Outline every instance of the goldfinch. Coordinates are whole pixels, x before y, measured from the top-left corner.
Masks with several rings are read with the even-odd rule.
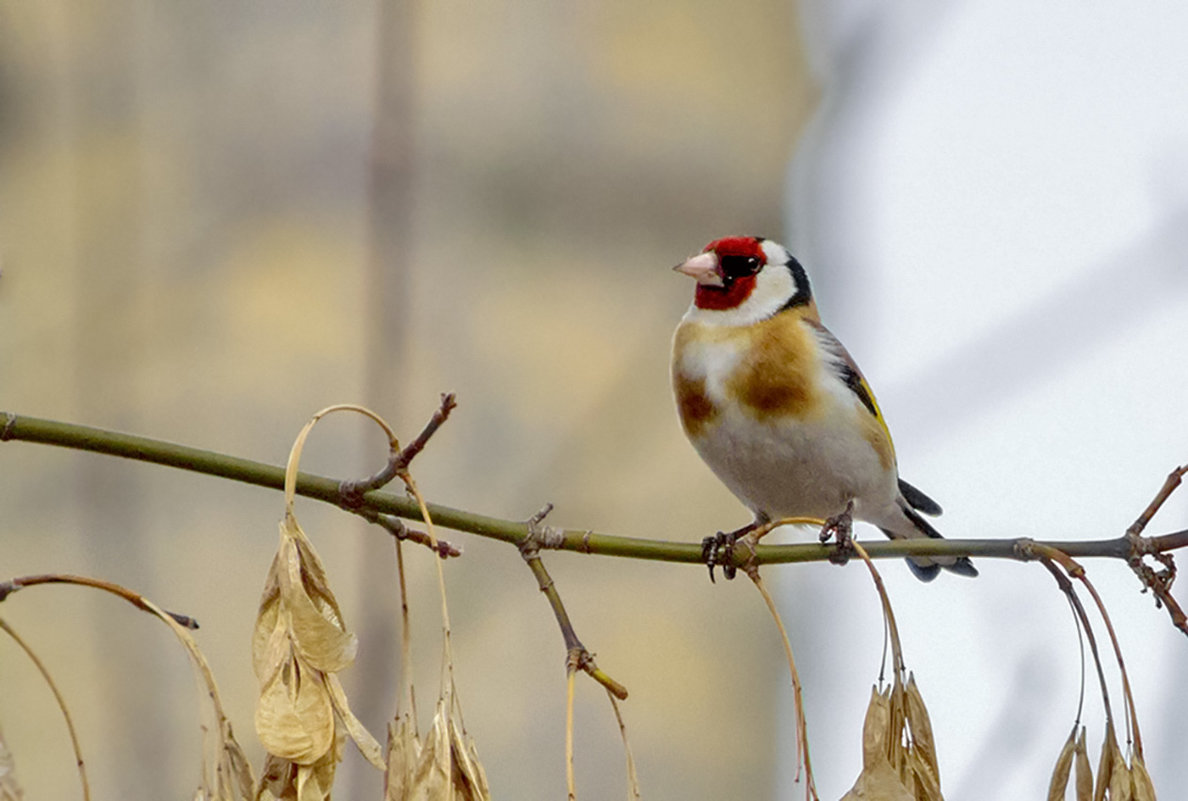
[[[674,333],[671,375],[681,424],[692,445],[715,474],[754,514],[754,523],[739,532],[785,517],[808,517],[828,521],[827,529],[852,517],[878,526],[889,538],[942,537],[921,515],[938,515],[942,510],[932,499],[899,478],[892,439],[871,389],[848,352],[821,322],[804,267],[781,245],[760,237],[730,237],[717,240],[674,269],[697,280],[694,299]],[[907,561],[915,575],[925,581],[935,578],[942,566],[965,577],[978,575],[969,558],[910,557]]]

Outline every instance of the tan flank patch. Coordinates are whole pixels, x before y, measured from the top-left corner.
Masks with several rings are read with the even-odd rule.
[[[820,367],[816,354],[816,343],[811,340],[812,334],[803,326],[800,314],[784,312],[755,325],[747,332],[754,340],[727,383],[727,390],[753,418],[760,420],[789,416],[803,419],[811,417],[821,409],[821,400],[814,379]]]
[[[673,377],[674,390],[681,422],[687,436],[692,437],[699,436],[707,425],[712,422],[719,412],[706,393],[705,382],[703,378],[690,378],[678,370]]]

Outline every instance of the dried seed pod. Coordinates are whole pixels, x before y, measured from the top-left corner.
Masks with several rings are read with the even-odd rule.
[[[1109,783],[1109,801],[1131,801],[1131,773],[1121,750],[1115,743],[1112,754],[1113,763],[1111,767],[1111,775]]]
[[[253,667],[261,686],[255,714],[256,733],[270,754],[307,770],[273,771],[274,775],[291,777],[299,796],[317,797],[323,790],[328,794],[333,776],[332,764],[336,764],[340,735],[348,732],[366,758],[382,770],[384,763],[381,748],[351,712],[336,672],[350,665],[356,655],[357,639],[346,629],[339,606],[328,585],[320,558],[288,507],[281,522],[278,548],[265,582],[252,640]]]
[[[22,788],[16,780],[14,772],[15,763],[11,751],[0,733],[0,801],[20,801],[23,797]]]
[[[1063,801],[1066,791],[1071,772],[1076,744],[1075,729],[1067,739],[1059,755],[1053,770],[1048,793],[1048,801]]]
[[[935,741],[927,709],[913,674],[909,673],[906,689],[906,709],[907,719],[911,729],[911,741],[923,760],[930,768],[933,776],[939,777],[939,768],[935,746]]]
[[[917,801],[916,795],[907,788],[889,759],[890,737],[892,718],[891,690],[881,693],[873,687],[863,729],[863,770],[852,788],[840,801]]]
[[[1135,755],[1132,759],[1131,767],[1132,785],[1133,792],[1132,797],[1134,801],[1156,801],[1156,795],[1152,781],[1141,756]]]
[[[457,720],[450,718],[451,752],[454,763],[454,788],[457,801],[490,801],[490,794],[484,769],[478,759],[475,743],[462,729]]]
[[[450,740],[448,728],[448,714],[444,700],[439,698],[433,723],[423,742],[419,762],[413,778],[411,792],[406,798],[429,801],[454,801],[453,796]]]
[[[1076,797],[1077,801],[1092,801],[1093,791],[1093,775],[1087,752],[1085,727],[1082,727],[1074,750],[1075,754],[1075,765]]]
[[[414,777],[420,758],[422,748],[415,729],[415,723],[409,714],[405,713],[389,724],[389,732],[386,753],[385,792],[385,801],[404,801],[411,798]]]
[[[363,756],[374,766],[381,770],[386,769],[386,764],[381,746],[353,713],[350,709],[345,692],[336,674],[329,672],[326,676],[326,682],[329,689],[331,702],[339,720]]]
[[[915,785],[914,796],[920,801],[942,801],[939,783],[939,777],[932,766],[916,747],[908,749],[907,759]]]
[[[865,766],[853,788],[840,801],[918,801],[916,795],[907,789],[900,780],[898,775],[885,758],[880,756],[875,764]]]
[[[302,659],[316,669],[328,672],[338,672],[353,663],[357,647],[356,637],[345,630],[340,608],[325,582],[325,574],[319,557],[292,515],[286,514],[282,524],[282,544],[278,556],[282,566],[278,573],[281,602],[288,613],[291,637]]]
[[[1107,720],[1106,734],[1103,740],[1101,753],[1099,757],[1097,776],[1094,794],[1094,801],[1104,801],[1106,793],[1110,786],[1113,768],[1115,764],[1114,755],[1118,748],[1112,722]]]
[[[261,689],[256,708],[255,724],[258,737],[269,753],[298,764],[310,765],[318,761],[333,745],[335,727],[334,714],[329,692],[319,671],[307,668],[297,656],[291,653],[290,657]]]
[[[337,737],[333,745],[315,764],[301,765],[274,755],[268,755],[254,801],[329,801],[337,763],[341,759],[342,737]]]

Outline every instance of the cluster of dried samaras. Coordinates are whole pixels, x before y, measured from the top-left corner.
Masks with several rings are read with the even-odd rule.
[[[931,725],[925,705],[913,677],[909,675],[906,684],[898,680],[881,692],[873,687],[863,730],[863,770],[853,788],[843,797],[842,801],[902,801],[941,801],[939,770]]]
[[[346,738],[350,737],[367,760],[386,773],[385,801],[485,801],[490,798],[485,775],[475,753],[474,744],[461,728],[452,680],[446,671],[432,727],[424,737],[419,737],[411,709],[402,713],[389,727],[387,749],[382,748],[352,713],[337,674],[354,660],[357,638],[346,630],[338,604],[328,585],[319,557],[291,514],[287,513],[281,525],[280,545],[268,576],[253,637],[253,663],[261,688],[255,716],[257,734],[269,754],[255,796],[258,801],[318,801],[329,798],[337,764]]]
[[[841,801],[942,801],[935,744],[927,710],[913,678],[909,676],[906,684],[899,682],[883,690],[873,689],[863,731],[863,769],[858,780]],[[1107,724],[1107,732],[1098,764],[1096,784],[1086,748],[1084,727],[1072,733],[1060,753],[1051,778],[1048,801],[1064,801],[1072,780],[1075,801],[1156,801],[1156,794],[1139,749],[1133,753],[1129,765],[1117,741],[1112,724]]]
[[[430,731],[423,738],[417,731],[409,671],[410,661],[406,618],[403,659],[401,703],[408,705],[389,726],[387,746],[383,749],[352,712],[337,674],[353,662],[357,647],[356,636],[346,630],[341,610],[329,586],[321,560],[294,516],[295,474],[302,447],[312,425],[325,414],[339,409],[361,411],[381,423],[395,448],[395,438],[387,424],[371,413],[356,407],[332,407],[317,414],[296,439],[286,472],[286,508],[281,522],[279,548],[268,573],[253,636],[253,668],[261,686],[255,714],[255,729],[268,754],[263,773],[251,796],[254,801],[323,801],[330,798],[335,771],[348,737],[368,761],[385,773],[385,801],[490,801],[486,777],[471,740],[464,731],[452,677],[443,581],[443,669],[435,716]],[[410,477],[405,481],[420,500],[426,521],[429,515]],[[237,793],[212,796],[220,801],[238,799]],[[403,594],[403,569],[398,576]],[[227,785],[218,781],[220,791]]]

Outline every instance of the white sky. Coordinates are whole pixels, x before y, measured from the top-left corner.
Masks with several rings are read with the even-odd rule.
[[[1188,459],[1188,113],[1188,4],[1169,2],[967,2],[959,4],[813,0],[802,4],[826,100],[790,170],[789,237],[814,276],[826,323],[847,343],[875,389],[896,439],[902,474],[946,506],[939,528],[952,537],[1103,538],[1122,534],[1174,466]],[[1042,567],[980,561],[983,576],[972,584],[946,575],[930,586],[915,585],[906,570],[885,570],[905,640],[906,656],[928,701],[939,741],[943,787],[949,799],[1039,798],[1073,719],[1079,676],[1078,651],[1068,608]],[[1162,798],[1188,784],[1188,766],[1178,754],[1188,736],[1188,645],[1122,564],[1095,560],[1087,566],[1117,625],[1136,696],[1148,763]],[[856,778],[860,763],[859,727],[867,696],[851,689],[874,681],[880,636],[873,593],[855,576],[823,612],[827,621],[869,634],[869,652],[846,653],[859,636],[820,646],[839,669],[820,675],[827,688],[809,686],[809,725],[823,798],[840,796]],[[1150,534],[1188,526],[1188,491],[1182,491],[1154,522]],[[1085,718],[1094,765],[1102,733],[1100,694],[1089,684]],[[823,585],[790,590],[789,600],[810,603]],[[1120,721],[1121,690],[1114,679],[1110,694]],[[792,754],[789,729],[778,752]]]

